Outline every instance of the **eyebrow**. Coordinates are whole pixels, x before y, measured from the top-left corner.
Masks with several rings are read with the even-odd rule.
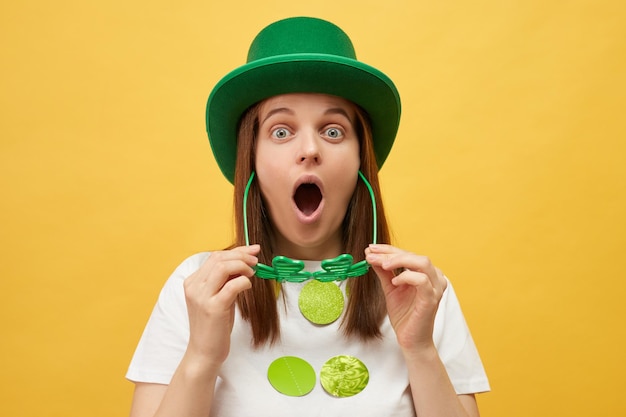
[[[261,122],[261,124],[265,123],[265,121],[275,114],[280,113],[286,113],[292,115],[296,114],[290,109],[288,108],[277,108],[269,111],[268,113]]]
[[[342,115],[351,123],[353,123],[353,120],[345,109],[338,107],[334,107],[336,108],[331,108],[327,109],[324,113],[325,115],[332,114],[337,114]]]

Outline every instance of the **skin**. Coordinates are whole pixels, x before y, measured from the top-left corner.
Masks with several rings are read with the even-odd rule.
[[[315,94],[290,94],[269,98],[260,108],[260,127],[257,146],[256,167],[260,187],[276,231],[278,252],[296,259],[323,259],[338,256],[342,251],[340,225],[356,183],[359,164],[359,145],[353,126],[354,110],[350,103],[340,98]],[[236,295],[251,287],[250,279],[261,247],[253,245],[212,253],[198,271],[185,280],[184,287],[190,322],[190,338],[187,350],[169,385],[137,383],[130,417],[174,416],[209,416],[216,380],[221,365],[229,354]],[[474,395],[456,395],[432,340],[435,314],[448,281],[427,257],[407,252],[390,245],[378,244],[365,249],[366,260],[371,264],[382,284],[389,316],[407,365],[415,410],[418,416],[479,416]],[[323,206],[317,215],[304,219],[294,206],[292,199],[294,187],[303,176],[314,177],[324,190]]]
[[[341,98],[323,95],[290,94],[278,96],[266,100],[260,108],[259,117],[260,121],[256,154],[256,169],[261,192],[268,207],[274,228],[277,232],[277,252],[296,259],[323,259],[337,256],[342,251],[340,227],[356,184],[360,162],[359,155],[359,143],[353,124],[355,114],[352,104]],[[323,200],[320,207],[321,213],[313,222],[303,222],[292,198],[295,187],[302,178],[315,179],[323,192]]]

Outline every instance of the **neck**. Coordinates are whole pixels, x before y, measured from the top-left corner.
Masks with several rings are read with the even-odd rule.
[[[293,259],[304,260],[323,260],[337,257],[344,252],[339,231],[335,236],[321,243],[306,245],[299,245],[284,238],[284,236],[276,236],[275,245],[276,253],[273,255],[282,255]]]

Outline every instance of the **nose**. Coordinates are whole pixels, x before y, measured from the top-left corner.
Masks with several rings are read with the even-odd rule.
[[[321,151],[319,142],[321,139],[317,136],[316,132],[310,131],[302,132],[300,136],[297,160],[300,164],[307,163],[317,164],[321,163]]]

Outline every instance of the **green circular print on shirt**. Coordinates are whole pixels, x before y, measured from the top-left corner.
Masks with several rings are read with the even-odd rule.
[[[307,362],[300,358],[292,356],[284,356],[273,361],[268,368],[268,379],[272,386],[280,393],[290,396],[303,396],[311,392],[315,385],[316,379],[316,375],[312,366]]]
[[[336,397],[349,397],[360,393],[367,385],[369,381],[369,373],[367,367],[358,359],[352,356],[346,355],[340,355],[330,359],[324,364],[320,373],[320,377],[321,383],[326,392]]]
[[[312,280],[303,287],[300,293],[298,303],[302,314],[310,321],[315,324],[324,325],[332,323],[340,317],[344,307],[344,296],[339,287],[333,282],[321,282],[316,280]]]

